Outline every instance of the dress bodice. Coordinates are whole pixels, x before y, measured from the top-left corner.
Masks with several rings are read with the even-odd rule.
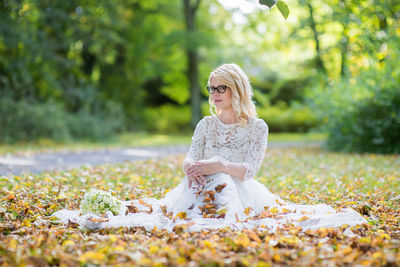
[[[246,170],[243,180],[252,178],[256,175],[262,163],[267,145],[268,131],[268,126],[262,119],[256,118],[250,118],[248,122],[245,126],[238,124],[226,124],[221,121],[215,116],[205,116],[197,125],[192,139],[192,143],[184,162],[184,170],[187,163],[196,160],[209,159],[215,157],[219,157],[231,162],[240,162],[245,166]]]

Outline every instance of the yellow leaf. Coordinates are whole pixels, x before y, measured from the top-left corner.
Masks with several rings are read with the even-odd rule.
[[[249,266],[250,264],[249,260],[245,258],[241,258],[240,263],[245,266]]]
[[[187,216],[186,212],[178,212],[180,213],[176,214],[175,218],[186,219],[186,214]]]
[[[71,238],[78,240],[79,239],[79,235],[75,234],[73,234],[72,233]]]
[[[370,260],[362,260],[361,263],[361,265],[366,266],[371,266],[372,265],[372,261]]]
[[[319,229],[318,230],[319,235],[320,233],[320,238],[322,238],[326,237],[329,233],[329,232],[326,228],[322,227]]]
[[[345,255],[351,253],[353,250],[350,246],[348,246],[343,249],[340,251]]]
[[[246,234],[242,233],[241,233],[235,238],[234,243],[239,246],[240,245],[244,247],[247,247],[250,243],[250,241]]]
[[[94,251],[89,251],[87,252],[86,252],[79,257],[79,261],[82,262],[92,261],[97,262],[103,261],[105,259],[105,255],[102,253],[101,253]]]
[[[383,257],[382,252],[378,251],[374,253],[373,252],[372,257],[374,260],[379,259]]]
[[[14,239],[13,239],[9,242],[8,246],[10,249],[15,250],[17,246],[17,241]]]
[[[67,198],[65,194],[63,193],[65,192],[60,192],[56,199],[57,200],[59,200]]]
[[[29,220],[28,219],[24,219],[22,225],[23,225],[29,228],[30,226],[31,228],[31,224]]]
[[[114,249],[114,251],[119,252],[125,251],[125,248],[122,246],[116,246]]]
[[[298,243],[299,241],[299,239],[295,236],[284,236],[279,239],[279,242],[285,244],[285,243],[293,245]]]
[[[144,257],[142,257],[139,262],[140,264],[148,266],[151,266],[152,262],[151,259]]]
[[[244,210],[244,212],[246,215],[247,217],[253,209],[254,208],[248,207]]]
[[[272,207],[269,211],[269,212],[274,214],[279,212],[277,208],[276,207]]]
[[[371,238],[369,237],[361,237],[359,240],[359,242],[366,243],[370,243],[371,242]]]
[[[170,256],[175,256],[177,253],[176,249],[168,246],[166,246],[162,248],[162,252],[163,252],[167,254]]]
[[[160,247],[154,246],[150,246],[149,251],[149,253],[154,254],[158,252],[159,248]]]
[[[298,220],[299,222],[309,219],[309,217],[305,216],[304,216]]]
[[[207,240],[203,241],[203,244],[207,247],[211,249],[215,248],[216,246],[216,244],[209,241],[210,240]]]
[[[274,254],[273,256],[273,260],[277,262],[280,262],[281,260],[281,258],[279,254]]]
[[[291,210],[284,208],[282,209],[282,213],[286,213],[284,214],[292,212]]]
[[[177,260],[177,263],[180,265],[184,265],[186,262],[186,258],[185,258],[181,256],[181,258],[180,256]]]
[[[112,234],[109,235],[110,241],[111,242],[113,243],[116,242],[117,238],[116,235]]]
[[[227,208],[226,207],[222,207],[218,209],[217,208],[216,212],[219,216],[220,215],[227,212]]]
[[[390,238],[390,236],[388,234],[384,233],[385,234],[381,234],[381,238],[389,240]]]
[[[64,240],[62,244],[62,247],[71,246],[75,244],[75,242],[71,240]]]

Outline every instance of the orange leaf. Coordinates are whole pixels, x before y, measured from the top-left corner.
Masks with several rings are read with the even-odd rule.
[[[225,183],[223,184],[221,184],[215,187],[215,190],[219,193],[228,185]]]

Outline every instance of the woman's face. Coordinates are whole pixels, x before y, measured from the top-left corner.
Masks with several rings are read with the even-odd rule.
[[[231,109],[232,107],[232,94],[231,90],[228,86],[225,92],[224,93],[220,93],[216,90],[214,90],[214,92],[211,96],[212,101],[215,105],[218,110],[222,110]],[[210,82],[210,86],[217,87],[221,85],[225,85],[222,81],[217,78],[212,78]]]

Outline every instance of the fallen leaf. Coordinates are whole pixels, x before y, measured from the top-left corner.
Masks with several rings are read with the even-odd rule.
[[[220,193],[227,185],[226,183],[218,185],[215,187],[216,192]]]

